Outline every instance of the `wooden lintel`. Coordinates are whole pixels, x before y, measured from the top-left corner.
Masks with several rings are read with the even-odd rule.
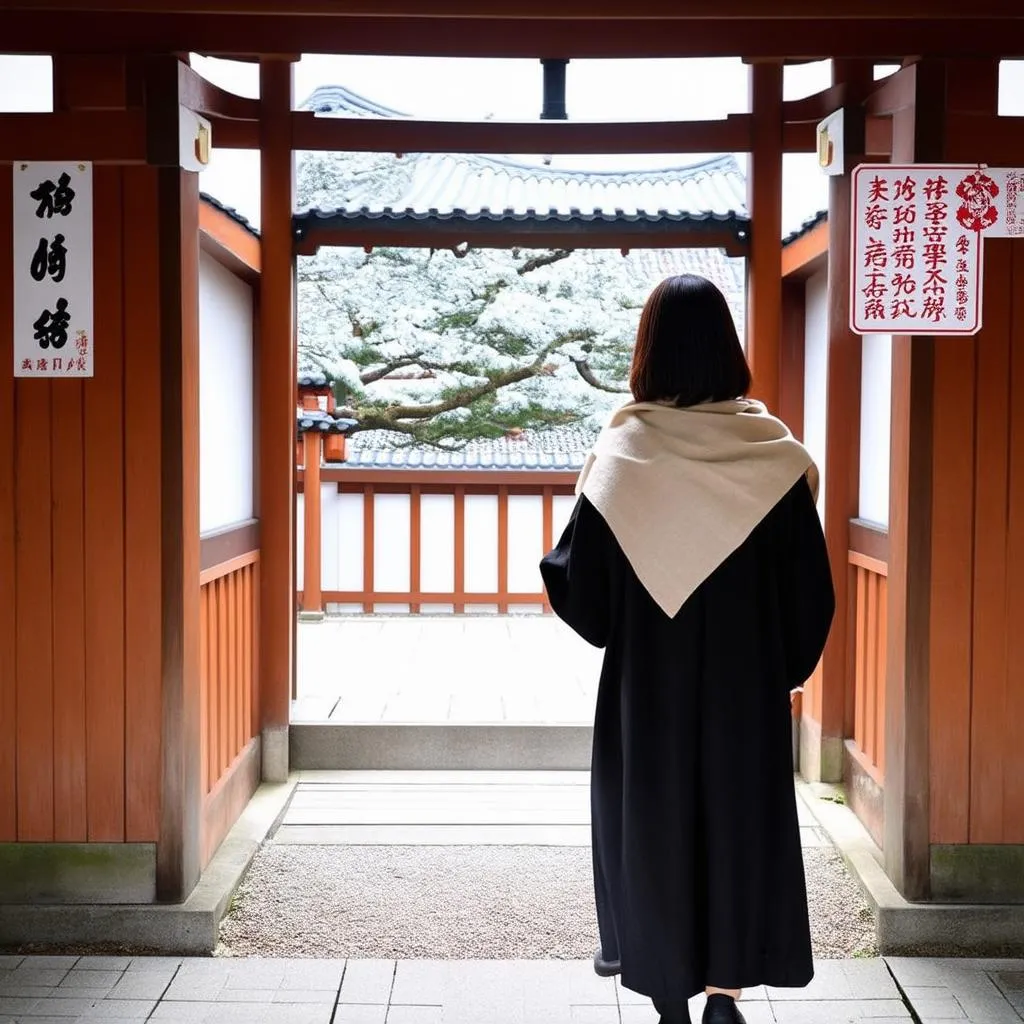
[[[256,122],[259,117],[259,100],[238,95],[221,88],[204,78],[183,62],[178,62],[178,87],[179,101],[188,108],[206,117],[216,116],[220,118]]]
[[[827,256],[829,232],[827,220],[823,220],[812,228],[784,247],[782,251],[782,274],[784,278],[795,276],[808,276],[825,265]]]
[[[815,124],[845,105],[848,89],[846,83],[839,83],[814,94],[797,100],[785,101],[782,106],[783,119],[787,123],[810,123]]]
[[[868,116],[891,115],[914,104],[916,92],[917,70],[916,64],[910,64],[882,80],[876,89],[867,96],[864,105],[865,112]]]
[[[213,144],[215,148],[226,149],[235,149],[258,150],[260,146],[260,126],[258,120],[238,120],[211,115],[202,115],[207,117],[211,124]]]
[[[426,3],[415,0],[293,0],[288,9],[290,16],[328,15],[341,18],[375,16],[390,18],[424,17],[433,19],[470,18],[481,20],[508,18],[543,21],[554,18],[590,20],[668,19],[677,21],[704,20],[748,20],[764,16],[764,0],[689,0],[683,7],[675,0],[635,0],[627,5],[618,0],[488,0],[436,0]],[[816,19],[828,25],[830,21],[846,19],[878,19],[965,20],[965,9],[960,0],[836,0],[824,9],[816,0],[774,0],[771,13],[777,21]],[[241,13],[271,16],[282,11],[280,0],[23,0],[6,5],[13,9],[28,7],[48,11],[105,11],[123,13],[159,12],[186,16]],[[978,17],[1014,18],[1015,12],[1000,0],[976,0],[969,11]]]
[[[81,110],[46,113],[0,113],[0,162],[10,162],[14,160],[39,161],[58,161],[79,160],[102,164],[141,164],[146,162],[145,118],[142,110]]]
[[[277,3],[274,13],[117,13],[97,11],[96,7],[68,9],[58,19],[46,8],[58,0],[23,1],[21,10],[5,14],[3,46],[7,53],[88,53],[116,38],[119,52],[135,55],[179,51],[239,57],[320,53],[538,58],[541,54],[576,58],[744,56],[750,58],[878,57],[881,45],[889,55],[956,53],[963,56],[1024,57],[1024,41],[1013,23],[971,8],[957,20],[868,17],[831,18],[820,8],[804,20],[756,17],[739,20],[718,17],[681,21],[666,17],[645,19],[632,12],[626,20],[589,19],[585,33],[577,20],[552,12],[544,20],[512,17],[488,19],[486,24],[473,17],[443,19],[424,17],[336,17],[328,14],[299,16]]]
[[[305,111],[292,114],[292,143],[296,150],[411,153],[416,152],[538,153],[578,154],[583,153],[702,153],[747,151],[750,146],[752,119],[750,114],[735,114],[715,121],[591,123],[563,121],[514,122],[468,122],[389,119],[318,117]]]
[[[327,224],[322,227],[314,227],[297,239],[295,252],[300,255],[313,255],[323,246],[365,247],[370,246],[392,246],[443,249],[469,245],[476,248],[539,248],[618,249],[722,248],[731,256],[745,256],[748,251],[748,240],[729,230],[694,231],[693,227],[653,224],[649,231],[616,222],[548,225],[511,222],[499,223],[472,221],[451,224],[410,220],[406,222],[380,220],[376,225],[348,226]]]
[[[630,152],[745,152],[749,147],[750,115],[740,114],[718,121],[586,124],[573,122],[502,123],[440,122],[395,119],[370,122],[362,119],[318,118],[304,111],[293,114],[296,150],[425,152],[430,151],[514,152],[605,153]],[[226,149],[259,149],[259,121],[240,120],[211,115],[214,147]],[[797,122],[784,125],[783,144],[785,152],[813,152],[816,146],[814,124]],[[387,126],[365,129],[366,124]],[[503,134],[509,128],[515,136]],[[444,134],[437,135],[439,124]]]
[[[200,246],[217,260],[242,277],[251,281],[258,279],[261,266],[261,239],[209,201],[201,201],[199,210]]]

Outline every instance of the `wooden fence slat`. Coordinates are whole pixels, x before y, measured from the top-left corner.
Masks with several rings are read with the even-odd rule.
[[[240,747],[238,731],[241,713],[239,696],[240,682],[237,653],[237,616],[238,612],[236,596],[237,582],[237,573],[233,573],[225,578],[226,588],[227,655],[228,673],[228,720],[229,724],[227,765],[231,764]]]
[[[507,595],[508,587],[509,514],[509,494],[507,486],[501,485],[498,490],[498,518],[497,531],[498,535],[497,552],[497,570],[498,610],[500,614],[507,614],[509,607],[509,603]]]
[[[122,172],[119,168],[98,166],[94,168],[95,223],[103,227],[94,234],[95,338],[95,376],[85,389],[85,490],[86,680],[88,832],[89,841],[123,842],[125,831],[125,662],[124,429],[123,242]]]
[[[218,757],[217,780],[230,763],[229,742],[230,723],[228,669],[227,597],[226,590],[228,577],[222,577],[216,582],[218,659],[217,664],[219,714],[218,719]]]
[[[877,672],[878,650],[877,620],[878,590],[881,577],[876,574],[867,574],[866,585],[867,592],[866,611],[865,677],[866,682],[864,718],[865,728],[865,752],[873,764],[877,764],[877,739],[875,731],[877,690]]]
[[[199,634],[200,656],[200,697],[201,703],[200,724],[202,793],[207,794],[210,789],[209,754],[209,638],[208,619],[209,587],[202,587],[200,591],[200,625]]]
[[[453,522],[454,536],[454,586],[456,594],[465,593],[465,565],[466,543],[465,518],[465,499],[466,491],[464,486],[456,486],[454,490]],[[463,613],[465,609],[465,601],[459,602],[453,593],[453,603],[455,613]]]
[[[375,565],[374,510],[375,497],[373,484],[366,484],[363,489],[363,511],[364,515],[363,542],[363,568],[364,590],[371,593],[374,588]],[[365,613],[370,613],[374,610],[372,602],[364,602],[363,609]]]
[[[53,739],[54,751],[54,840],[60,842],[83,842],[87,839],[86,788],[86,738],[84,492],[83,383],[75,379],[53,383],[52,436],[54,699]]]
[[[421,489],[419,485],[411,485],[410,492],[410,590],[414,593],[419,591],[421,587]],[[410,612],[419,613],[421,607],[419,603],[410,603]]]
[[[858,746],[863,750],[865,746],[865,723],[864,719],[866,683],[865,669],[866,607],[864,588],[865,570],[856,565],[853,570],[854,579],[855,613],[853,635],[855,653],[855,670],[854,674],[855,694],[854,739]]]
[[[54,833],[53,656],[51,525],[51,462],[50,439],[51,383],[46,380],[20,380],[16,386],[17,419],[16,438],[16,574],[17,756],[18,840],[23,841],[52,841]]]
[[[251,565],[241,569],[244,614],[242,628],[242,641],[244,693],[243,714],[243,738],[246,744],[253,734],[252,723],[253,695],[254,686],[252,648],[253,640],[253,627],[252,585],[254,569]]]
[[[886,661],[887,657],[888,610],[887,579],[881,578],[879,586],[878,630],[879,637],[876,663],[877,693],[875,714],[876,755],[875,762],[880,774],[884,776],[885,762]]]
[[[154,310],[159,308],[160,272],[158,247],[144,225],[156,227],[158,215],[157,171],[153,168],[136,167],[123,171],[124,244],[125,428],[125,769],[126,779],[125,834],[128,841],[155,842],[159,838],[161,797],[163,705],[162,680],[162,601],[161,564],[163,536],[161,518],[161,419],[153,404],[161,389],[160,345],[153,331]]]
[[[0,586],[0,842],[14,842],[17,838],[17,706],[15,585]],[[16,561],[15,544],[15,383],[10,371],[0,375],[0,580],[14,581]],[[13,268],[12,203],[5,198],[0,204],[0,309],[13,310]],[[13,316],[4,314],[0,319],[0,368],[13,366]],[[0,164],[0,197],[12,196],[12,164]]]

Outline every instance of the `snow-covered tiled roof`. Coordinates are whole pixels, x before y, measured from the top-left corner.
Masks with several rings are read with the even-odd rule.
[[[403,435],[384,431],[368,431],[355,434],[350,438],[346,463],[349,468],[440,470],[537,470],[568,471],[580,469],[596,435],[593,431],[583,427],[571,426],[538,431],[525,431],[517,437],[475,440],[454,451],[419,445],[413,446],[403,445]]]
[[[810,217],[804,220],[799,227],[787,234],[783,239],[782,244],[787,246],[800,238],[828,219],[828,210],[820,210]]]
[[[406,185],[401,194],[382,197],[378,180],[369,176],[361,188],[359,182],[347,182],[343,195],[321,197],[317,208],[298,212],[294,226],[299,237],[329,221],[333,227],[397,221],[442,222],[628,223],[632,224],[691,225],[697,233],[702,227],[731,228],[738,239],[745,238],[749,223],[744,175],[733,155],[723,155],[694,164],[662,169],[603,171],[564,169],[491,155],[426,153],[404,155]],[[316,90],[304,106],[320,116],[405,117],[335,85]]]

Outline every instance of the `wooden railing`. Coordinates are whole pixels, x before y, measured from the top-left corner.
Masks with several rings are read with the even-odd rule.
[[[203,569],[200,579],[200,611],[201,767],[204,798],[204,862],[213,853],[257,785],[259,768],[258,724],[259,702],[257,656],[259,579],[259,550],[244,550]]]
[[[887,615],[887,586],[886,535],[856,522],[851,525],[851,549],[849,553],[853,619],[851,634],[854,690],[852,736],[862,766],[880,786],[883,782],[885,766],[885,714]]]
[[[371,613],[382,605],[407,607],[414,614],[432,605],[459,614],[488,606],[502,614],[517,606],[549,611],[538,573],[536,590],[511,589],[510,580],[524,579],[523,565],[536,566],[544,552],[554,545],[556,527],[555,500],[573,495],[576,473],[548,471],[517,471],[363,469],[315,466],[310,462],[299,472],[298,489],[302,496],[302,582],[298,604],[303,612],[319,613],[332,604]],[[362,536],[345,535],[338,539],[342,559],[358,570],[353,574],[362,586],[339,589],[324,588],[324,532],[328,529],[320,499],[322,484],[332,485],[339,495],[360,496],[357,530]],[[401,589],[379,586],[377,500],[380,495],[408,496],[408,528],[394,538],[394,546],[408,562]],[[451,498],[450,523],[444,527],[445,545],[451,547],[452,562],[441,587],[424,578],[425,550],[430,544],[424,529],[423,500],[439,494]],[[484,556],[476,549],[467,529],[467,505],[480,494],[494,498],[494,534],[480,547],[488,550]],[[536,499],[534,537],[523,544],[517,521],[510,513],[510,504],[524,495]],[[492,561],[484,575],[491,579],[490,586],[473,586],[471,576],[481,557]],[[518,553],[516,561],[509,557],[513,545]]]

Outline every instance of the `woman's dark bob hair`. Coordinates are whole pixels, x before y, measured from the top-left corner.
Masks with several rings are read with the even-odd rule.
[[[645,303],[639,323],[629,383],[634,399],[639,402],[670,402],[681,407],[740,398],[746,395],[751,386],[751,374],[726,299],[714,284],[699,275],[685,274],[666,279],[655,288]]]

